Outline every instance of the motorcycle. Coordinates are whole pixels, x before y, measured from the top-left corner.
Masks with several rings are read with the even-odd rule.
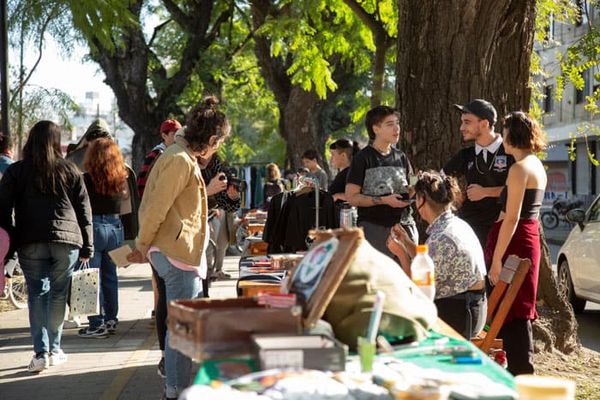
[[[567,212],[573,209],[582,207],[583,202],[578,199],[571,199],[559,198],[554,201],[551,210],[542,213],[541,216],[542,225],[543,225],[545,229],[554,229],[558,226],[560,221],[566,221],[566,216]]]

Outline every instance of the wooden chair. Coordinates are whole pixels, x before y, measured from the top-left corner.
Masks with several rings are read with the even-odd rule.
[[[506,260],[501,271],[499,281],[494,288],[488,300],[488,308],[485,328],[475,337],[470,340],[486,354],[487,354],[491,348],[498,349],[503,349],[503,344],[502,339],[497,339],[496,337],[501,329],[518,292],[531,266],[531,261],[528,259],[522,259],[514,255],[510,255]]]

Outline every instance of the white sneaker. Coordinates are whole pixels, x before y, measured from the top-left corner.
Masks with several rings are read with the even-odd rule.
[[[43,354],[45,355],[37,357],[38,356],[34,355],[28,367],[28,371],[33,373],[40,372],[45,369],[49,368],[49,358],[47,354]]]
[[[54,352],[50,354],[49,361],[49,365],[52,366],[57,366],[62,364],[66,362],[67,360],[67,355],[62,351],[64,350],[60,349],[58,351],[54,353]]]
[[[81,326],[81,322],[79,318],[80,317],[74,317],[73,319],[65,320],[63,325],[63,329],[67,329],[80,328]]]
[[[118,323],[116,320],[110,320],[105,323],[107,332],[110,334],[115,334]]]

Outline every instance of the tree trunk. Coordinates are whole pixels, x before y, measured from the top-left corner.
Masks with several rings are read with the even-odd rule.
[[[380,35],[374,34],[375,42],[375,51],[373,63],[373,71],[371,101],[371,108],[380,105],[382,100],[385,75],[385,64],[386,54],[392,43],[392,40],[387,40],[387,38],[379,38]]]
[[[320,110],[320,102],[317,95],[313,92],[307,92],[298,86],[292,86],[288,100],[284,107],[284,111],[282,115],[284,130],[282,134],[287,144],[288,157],[293,167],[296,168],[302,166],[301,157],[304,151],[310,149],[315,149],[321,156],[319,163],[323,166],[323,159],[324,147],[319,141],[318,117]]]
[[[463,104],[475,98],[485,98],[495,105],[500,117],[511,110],[527,110],[530,102],[529,71],[534,34],[535,0],[459,0],[442,4],[434,0],[413,1],[409,0],[398,0],[399,11],[397,59],[397,102],[402,130],[401,144],[417,169],[440,169],[447,160],[461,148],[460,115],[452,105],[456,103]],[[542,256],[538,286],[541,318],[534,324],[534,335],[539,348],[550,349],[554,347],[564,352],[570,352],[577,348],[577,324],[573,313],[565,299],[559,296],[556,283],[550,269],[551,264],[545,239],[542,234]]]
[[[528,77],[529,63],[533,40],[534,0],[465,0],[443,3],[432,0],[419,1],[398,0],[399,10],[397,60],[397,104],[401,115],[402,145],[415,164],[421,169],[438,168],[461,147],[461,136],[459,132],[460,116],[453,106],[456,102],[462,104],[476,98],[484,98],[499,106],[499,111],[521,108],[529,103]]]
[[[287,71],[291,64],[290,60],[272,56],[271,51],[271,44],[269,38],[265,36],[256,36],[255,41],[255,52],[262,75],[269,87],[273,92],[280,111],[280,119],[279,123],[280,133],[286,142],[287,155],[286,159],[289,166],[295,169],[302,166],[301,155],[306,149],[315,149],[320,157],[319,162],[321,166],[326,166],[324,158],[324,147],[325,141],[319,139],[321,135],[320,122],[320,114],[323,107],[323,103],[314,92],[307,92],[297,85],[293,85]],[[262,25],[268,16],[277,17],[277,9],[270,0],[252,0],[251,7],[254,28]]]
[[[189,83],[192,75],[198,73],[199,62],[208,48],[217,38],[224,23],[229,20],[233,12],[233,7],[213,9],[214,1],[199,1],[186,4],[184,9],[172,0],[161,0],[170,17],[168,23],[176,23],[182,31],[181,56],[178,60],[170,61],[168,67],[163,64],[152,48],[152,43],[147,43],[144,33],[141,12],[144,0],[134,0],[129,2],[129,8],[137,24],[115,27],[111,27],[115,49],[107,48],[95,37],[84,34],[90,45],[92,58],[99,64],[106,76],[106,82],[114,92],[119,110],[119,115],[134,132],[132,147],[133,167],[135,171],[139,171],[145,155],[160,139],[158,131],[161,122],[169,117],[183,119],[183,113],[178,103],[181,95]],[[210,86],[218,91],[219,87],[212,82],[207,82]]]

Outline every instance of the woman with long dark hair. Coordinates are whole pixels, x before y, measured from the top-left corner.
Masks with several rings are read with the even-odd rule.
[[[82,176],[73,164],[63,159],[60,144],[61,131],[59,126],[50,121],[40,121],[33,126],[23,150],[23,160],[13,163],[6,171],[0,183],[0,226],[10,232],[19,255],[19,261],[27,282],[30,327],[35,353],[28,367],[29,372],[39,372],[50,366],[64,363],[67,358],[61,348],[61,339],[67,296],[74,267],[78,261],[87,261],[93,254],[91,211],[88,196]],[[14,210],[14,222],[12,216]]]
[[[177,299],[189,299],[201,296],[201,279],[206,279],[207,266],[205,252],[209,237],[207,215],[208,211],[206,187],[196,157],[200,158],[202,163],[207,163],[230,133],[231,128],[225,114],[218,110],[218,100],[212,96],[206,98],[187,115],[187,123],[182,135],[176,135],[175,143],[168,147],[157,161],[149,174],[139,212],[140,229],[136,243],[136,249],[128,256],[129,262],[145,262],[148,257],[152,266],[165,282],[166,294],[166,302]],[[177,398],[180,392],[190,384],[191,374],[191,360],[170,346],[168,338],[170,334],[167,329],[165,357],[165,369],[166,377],[164,399]]]
[[[537,318],[536,301],[539,267],[541,252],[538,218],[547,182],[547,176],[543,165],[536,155],[545,148],[544,136],[538,123],[525,113],[520,111],[511,113],[504,118],[503,129],[505,151],[514,157],[515,163],[510,167],[505,187],[500,196],[502,210],[497,221],[492,227],[488,235],[485,254],[489,270],[488,276],[491,284],[496,286],[504,262],[510,254],[531,260],[531,266],[506,318],[503,327],[498,336],[503,339],[508,361],[508,369],[513,375],[534,373],[533,356],[533,343],[531,322]]]
[[[80,337],[105,337],[116,332],[118,308],[118,283],[116,267],[108,253],[121,246],[123,239],[123,228],[119,215],[121,204],[127,181],[128,174],[123,157],[118,145],[110,139],[102,138],[92,141],[89,145],[84,158],[84,164],[85,168],[84,179],[91,203],[93,226],[95,255],[90,261],[90,267],[100,269],[100,293],[101,315],[88,317],[89,326],[78,331]]]

